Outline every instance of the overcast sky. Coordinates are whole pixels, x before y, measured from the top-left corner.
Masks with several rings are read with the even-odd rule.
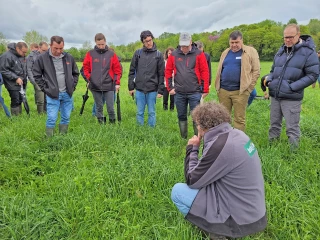
[[[27,31],[35,30],[49,38],[53,35],[59,35],[64,37],[67,49],[72,46],[79,47],[86,41],[93,41],[94,35],[99,32],[104,33],[108,42],[118,45],[137,41],[142,30],[148,29],[157,37],[164,32],[176,33],[186,31],[190,33],[197,33],[205,31],[213,31],[244,24],[256,23],[268,19],[283,23],[287,23],[290,18],[296,18],[299,23],[307,24],[311,18],[320,19],[320,0],[266,0],[205,0],[199,1],[189,0],[65,0],[0,0],[0,31],[10,40],[20,40]]]

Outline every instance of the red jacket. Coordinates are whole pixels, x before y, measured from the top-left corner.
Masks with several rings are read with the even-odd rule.
[[[180,50],[179,46],[168,58],[165,70],[165,76],[166,84],[168,91],[172,90],[174,88],[175,92],[187,94],[191,94],[196,92],[209,93],[209,71],[207,63],[206,58],[203,52],[199,50],[193,45],[191,51],[185,54]],[[172,73],[174,73],[174,87],[172,83]]]
[[[96,91],[115,91],[115,85],[120,85],[120,81],[122,69],[117,56],[113,51],[108,50],[108,46],[104,49],[100,49],[95,46],[95,48],[87,53],[84,59],[83,64],[83,70],[85,75],[89,82],[89,89]]]

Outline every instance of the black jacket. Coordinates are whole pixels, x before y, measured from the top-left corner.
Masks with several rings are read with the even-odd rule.
[[[39,55],[34,63],[33,68],[33,76],[36,82],[42,91],[46,93],[50,98],[58,99],[59,95],[59,89],[57,80],[56,73],[52,57],[49,53],[50,49],[47,51]],[[71,97],[76,87],[78,80],[79,75],[79,71],[73,57],[64,51],[63,61],[67,93]]]
[[[27,79],[26,66],[23,62],[25,58],[20,56],[17,52],[15,48],[16,48],[16,43],[12,43],[8,45],[9,50],[1,55],[0,60],[0,71],[2,75],[5,87],[9,90],[20,90],[21,87],[16,83],[17,78],[21,78],[23,81],[25,86]]]
[[[145,93],[157,91],[158,93],[162,95],[164,90],[164,68],[165,66],[163,56],[157,49],[155,43],[154,44],[151,50],[144,47],[142,49],[136,50],[132,59],[129,72],[128,81],[128,87],[129,91],[135,89]]]
[[[270,96],[278,99],[293,100],[303,100],[304,89],[316,81],[319,75],[319,63],[317,55],[315,51],[315,46],[311,37],[307,35],[303,35],[300,37],[302,41],[296,44],[291,49],[283,45],[275,55],[273,65],[267,81]]]

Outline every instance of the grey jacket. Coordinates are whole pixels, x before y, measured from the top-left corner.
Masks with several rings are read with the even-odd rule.
[[[40,52],[36,50],[33,51],[28,55],[27,60],[27,73],[29,81],[34,85],[35,84],[35,80],[34,79],[32,70],[34,63],[34,62],[36,59],[39,54],[40,56]]]
[[[16,85],[16,81],[19,77],[23,80],[23,84],[26,85],[27,76],[26,71],[26,65],[24,64],[24,60],[25,58],[20,56],[17,52],[15,48],[16,48],[16,44],[11,42],[8,46],[9,50],[1,55],[0,60],[0,71],[2,75],[5,87],[9,90],[20,90],[21,87],[17,84]]]
[[[264,181],[261,168],[261,164],[257,149],[246,134],[239,130],[232,128],[229,123],[223,123],[205,133],[204,138],[204,143],[203,156],[198,160],[198,148],[191,145],[187,146],[187,151],[185,161],[185,175],[186,181],[190,188],[195,189],[200,189],[186,217],[185,218],[205,231],[231,237],[242,237],[262,230],[267,226],[264,187]]]

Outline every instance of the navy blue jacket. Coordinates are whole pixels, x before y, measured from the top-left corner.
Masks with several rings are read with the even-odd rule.
[[[303,100],[304,89],[316,81],[319,75],[319,64],[318,57],[315,51],[315,45],[311,37],[307,35],[300,35],[301,41],[291,48],[287,48],[284,44],[279,50],[275,56],[271,71],[267,81],[270,96],[282,100]]]

